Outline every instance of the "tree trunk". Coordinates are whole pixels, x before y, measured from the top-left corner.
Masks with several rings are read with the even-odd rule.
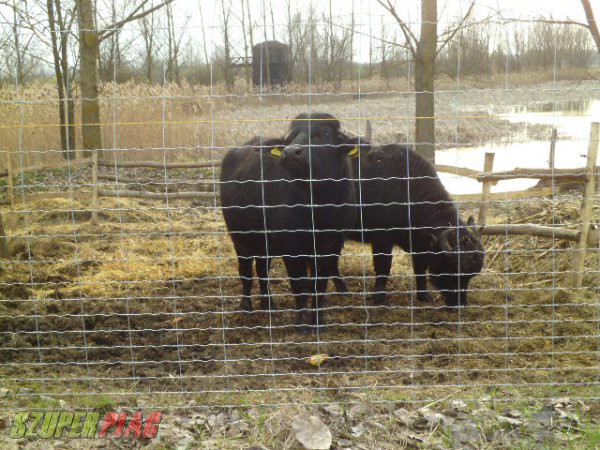
[[[64,92],[66,95],[66,103],[67,107],[66,114],[66,119],[67,131],[65,139],[66,147],[68,150],[73,152],[72,158],[76,157],[74,150],[76,146],[75,133],[75,109],[74,90],[72,84],[73,75],[70,73],[68,50],[69,40],[72,21],[69,22],[68,30],[63,16],[62,9],[58,7],[60,4],[60,0],[54,0],[55,2],[58,25],[63,32],[61,34],[60,47],[61,51],[62,81],[64,84]]]
[[[23,84],[24,78],[22,63],[22,58],[20,46],[20,37],[19,33],[20,23],[20,17],[19,19],[17,4],[15,0],[13,0],[13,6],[12,4],[13,14],[13,33],[15,49],[16,61],[16,82],[19,86]]]
[[[248,47],[248,43],[246,31],[245,19],[245,15],[244,0],[241,0],[241,12],[242,30],[244,46],[244,58],[245,56],[244,64],[244,68],[246,83],[247,87],[251,86],[251,75],[250,71],[251,67],[248,63],[249,56]]]
[[[210,61],[209,59],[207,46],[206,39],[206,29],[204,25],[204,17],[202,9],[202,0],[200,0],[199,3],[199,10],[202,27],[201,26],[202,33],[203,45],[203,49],[205,60],[206,70],[207,74],[210,74]]]
[[[83,154],[87,157],[91,155],[91,150],[102,148],[102,144],[100,124],[100,112],[98,94],[98,84],[97,67],[99,40],[94,18],[94,11],[91,0],[76,0],[79,30],[80,70],[80,83],[82,99],[82,129],[83,147],[88,151]]]
[[[597,48],[598,53],[600,53],[600,33],[597,22],[596,22],[592,8],[589,0],[581,0],[586,16],[589,28]]]
[[[250,45],[251,52],[254,46],[253,27],[253,25],[251,15],[251,11],[249,3],[251,2],[247,1],[246,4],[247,11],[248,17],[248,33]]]
[[[231,52],[229,36],[229,29],[228,24],[230,16],[230,4],[229,9],[225,12],[225,7],[224,0],[221,0],[221,4],[223,17],[223,27],[224,49],[224,73],[225,83],[228,91],[233,88],[233,74],[231,70]]]
[[[435,65],[437,46],[437,0],[422,0],[421,11],[422,15],[421,32],[416,51],[414,80],[416,95],[416,118],[415,137],[416,149],[423,156],[432,162],[435,162],[435,120],[434,87]]]
[[[68,61],[61,60],[58,43],[59,35],[62,43],[64,33],[59,34],[56,28],[55,14],[53,0],[47,0],[47,13],[49,22],[50,34],[58,98],[60,129],[61,147],[63,152],[62,157],[67,160],[75,159],[74,149],[74,130],[70,127],[72,120],[68,106],[65,109],[65,104],[72,103],[72,100],[65,100],[69,95],[66,80],[69,76],[68,70]],[[59,24],[62,32],[62,22],[59,15]],[[66,74],[64,69],[65,65],[67,68]],[[66,52],[63,51],[63,59]]]

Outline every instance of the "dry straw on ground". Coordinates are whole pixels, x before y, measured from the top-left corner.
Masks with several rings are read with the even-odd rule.
[[[367,309],[368,299],[361,295],[373,286],[369,248],[348,243],[341,259],[341,271],[349,280],[350,294],[330,294],[330,329],[319,337],[298,335],[293,329],[293,304],[281,262],[276,262],[272,271],[274,296],[281,311],[251,314],[237,313],[240,289],[233,250],[218,211],[181,202],[168,205],[122,199],[102,199],[101,224],[90,225],[88,205],[76,201],[56,200],[18,206],[22,218],[12,231],[11,248],[15,260],[2,272],[0,327],[17,334],[2,334],[2,376],[7,380],[50,376],[57,381],[43,384],[46,391],[59,386],[58,377],[75,378],[74,389],[97,391],[108,374],[114,390],[178,390],[245,390],[317,388],[327,391],[336,387],[397,386],[411,398],[420,398],[432,386],[573,383],[592,378],[597,370],[597,297],[590,287],[597,285],[600,251],[589,251],[584,290],[569,290],[570,244],[526,237],[496,237],[486,242],[488,263],[483,273],[474,280],[470,306],[460,310],[445,311],[441,303],[423,304],[413,300],[409,258],[399,250],[395,258],[389,306]],[[490,208],[495,221],[527,221],[546,224],[553,218],[574,225],[577,220],[577,197],[565,196],[556,201],[533,201],[508,207],[501,203]],[[329,362],[318,370],[306,363],[307,357],[318,352],[330,355]]]

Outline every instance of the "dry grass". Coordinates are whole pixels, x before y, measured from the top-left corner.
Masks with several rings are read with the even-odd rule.
[[[107,158],[114,153],[119,158],[185,161],[217,158],[223,153],[218,148],[241,144],[255,134],[278,135],[283,133],[290,118],[307,109],[324,109],[342,118],[345,126],[359,133],[363,125],[356,122],[359,118],[372,120],[377,141],[384,142],[412,139],[413,130],[414,102],[411,84],[401,78],[387,81],[376,78],[345,81],[339,90],[327,84],[319,84],[310,87],[293,84],[281,89],[261,93],[258,89],[249,89],[240,81],[229,94],[221,85],[212,86],[168,85],[164,87],[130,83],[102,85],[100,98],[103,139]],[[480,144],[504,139],[520,126],[488,117],[486,105],[520,104],[526,101],[547,100],[549,95],[539,83],[549,82],[548,73],[510,74],[508,91],[503,77],[454,80],[441,77],[437,84],[438,143],[442,146]],[[52,84],[28,85],[17,92],[13,86],[0,89],[0,133],[2,137],[0,153],[10,152],[15,167],[58,161],[61,157],[56,94]],[[573,89],[581,91],[580,96],[598,96],[590,73],[559,73],[559,80],[589,80],[559,82],[558,90],[551,95],[556,99],[570,95]],[[547,127],[529,127],[529,138],[548,138]],[[80,108],[76,103],[76,148],[81,149]],[[1,157],[0,168],[4,169],[5,159]],[[358,100],[358,91],[367,96]]]

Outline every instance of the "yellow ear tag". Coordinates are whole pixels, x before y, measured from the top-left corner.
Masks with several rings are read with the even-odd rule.
[[[273,147],[270,152],[272,156],[277,158],[282,156],[282,152],[281,148],[277,147]]]
[[[349,157],[354,158],[358,157],[359,153],[359,147],[357,146],[355,146],[348,154]]]

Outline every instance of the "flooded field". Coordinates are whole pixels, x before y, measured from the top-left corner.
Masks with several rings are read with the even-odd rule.
[[[488,143],[484,145],[453,148],[436,152],[436,163],[457,166],[482,171],[486,152],[495,152],[494,171],[503,171],[519,168],[547,168],[549,163],[550,135],[547,140],[532,140],[523,142],[526,126],[532,124],[548,125],[557,129],[558,135],[555,153],[555,168],[572,168],[585,167],[586,161],[591,123],[600,121],[600,100],[585,99],[556,102],[546,102],[518,105],[491,107],[489,112],[497,118],[507,120],[523,128],[522,133],[517,129],[512,136],[507,136],[506,143]],[[451,193],[456,194],[476,193],[481,191],[481,184],[474,180],[441,172],[440,177]],[[503,181],[492,187],[492,192],[502,192],[523,190],[534,186],[538,180],[518,179]]]

